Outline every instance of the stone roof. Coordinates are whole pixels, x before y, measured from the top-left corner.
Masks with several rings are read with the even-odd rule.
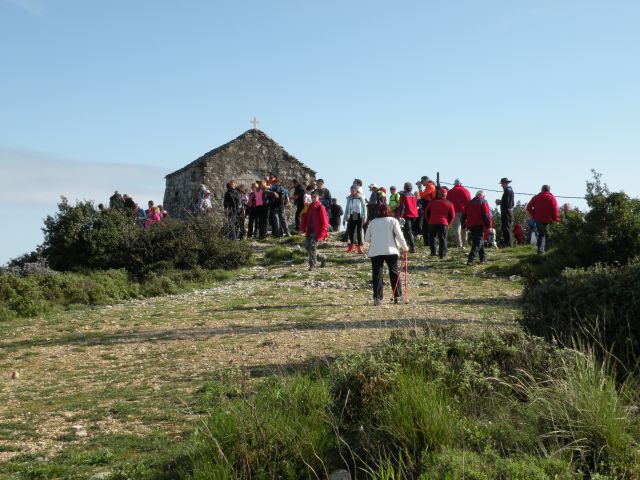
[[[219,153],[226,150],[235,144],[250,139],[250,137],[257,137],[258,142],[263,144],[270,143],[282,149],[288,161],[295,163],[304,168],[307,169],[315,174],[316,172],[301,162],[295,157],[291,155],[280,145],[259,129],[250,129],[245,132],[233,140],[206,153],[197,159],[183,167],[165,176],[167,178],[196,166],[201,165]]]

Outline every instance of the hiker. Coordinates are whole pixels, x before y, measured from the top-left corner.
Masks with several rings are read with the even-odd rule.
[[[170,215],[168,211],[164,209],[165,208],[161,205],[158,205],[159,212],[162,220],[168,219]]]
[[[321,196],[320,191],[316,189],[312,195],[312,202],[301,219],[301,230],[306,237],[305,245],[309,254],[308,262],[310,271],[316,267],[318,259],[320,262],[320,266],[324,268],[327,259],[325,255],[317,253],[317,244],[325,240],[328,234],[329,222],[328,216],[326,210],[320,200]]]
[[[381,203],[380,188],[374,182],[368,186],[370,192],[369,199],[365,199],[366,206],[367,210],[367,221],[364,223],[363,228],[365,232],[368,227],[368,223],[376,217],[377,211],[377,206]]]
[[[436,239],[438,242],[438,254],[441,259],[445,259],[447,252],[447,234],[448,228],[455,218],[455,209],[452,202],[446,199],[446,192],[439,188],[436,199],[428,203],[424,213],[425,219],[428,224],[429,240],[429,244],[431,256],[436,256]]]
[[[399,281],[399,271],[398,264],[399,248],[406,252],[408,248],[401,230],[399,221],[393,217],[389,207],[385,204],[379,204],[374,219],[370,221],[365,237],[365,241],[369,242],[368,254],[372,264],[373,305],[377,306],[382,303],[384,290],[383,281],[383,270],[385,262],[389,271],[391,285],[393,289],[393,302],[398,304],[398,300],[402,295],[402,287]]]
[[[212,205],[211,198],[211,191],[207,190],[206,190],[202,199],[200,203],[199,212],[205,214],[211,212],[213,207]]]
[[[300,229],[300,218],[305,205],[304,201],[305,189],[297,179],[293,179],[292,182],[293,193],[292,197],[296,208],[294,219],[295,223],[295,228],[298,232]]]
[[[500,206],[501,220],[501,226],[502,240],[505,247],[513,247],[513,237],[512,233],[513,223],[513,208],[515,204],[513,190],[510,185],[512,181],[506,177],[504,177],[499,181],[503,189],[502,199],[496,200],[496,204]]]
[[[329,189],[325,188],[323,179],[317,179],[316,182],[316,191],[319,195],[321,204],[324,206],[326,212],[329,219],[331,218],[331,205],[332,197]]]
[[[285,214],[285,209],[289,202],[289,191],[282,185],[277,177],[274,177],[270,186],[270,191],[273,193],[271,207],[271,219],[273,234],[276,238],[283,236],[289,237],[291,235],[289,229]]]
[[[537,229],[537,250],[540,255],[544,254],[546,246],[547,229],[548,225],[559,221],[559,213],[558,204],[556,198],[550,191],[550,185],[543,185],[540,193],[536,195],[531,199],[526,208],[529,213],[536,223]]]
[[[524,241],[524,232],[521,224],[520,223],[516,223],[513,229],[513,233],[515,241],[517,245],[523,245]]]
[[[340,226],[340,222],[344,213],[342,206],[339,205],[336,198],[333,197],[331,207],[331,217],[330,224],[334,232],[335,231],[339,231]]]
[[[429,246],[429,226],[425,218],[424,214],[429,203],[437,198],[436,184],[426,175],[421,177],[421,181],[417,182],[419,201],[419,207],[421,215],[419,222],[421,222],[421,231],[423,238],[424,246]]]
[[[237,240],[239,235],[238,222],[239,224],[238,218],[241,213],[242,207],[242,201],[240,193],[237,189],[237,181],[233,179],[227,183],[227,190],[224,195],[223,202],[224,210],[229,223],[229,232],[228,237],[233,240]]]
[[[397,209],[399,205],[401,194],[396,191],[396,186],[390,186],[390,192],[388,200],[388,205],[393,214],[395,218],[399,218],[398,217]]]
[[[257,225],[257,219],[255,205],[255,193],[259,185],[255,182],[251,184],[251,191],[248,195],[248,198],[246,208],[246,216],[248,217],[247,234],[247,238],[252,238],[257,235],[258,230]]]
[[[258,226],[258,237],[262,240],[266,238],[268,209],[267,198],[267,189],[266,180],[262,179],[254,194],[256,215]]]
[[[116,190],[109,200],[109,208],[112,209],[120,209],[124,208],[124,200],[121,194]]]
[[[148,203],[148,207],[147,212],[146,210],[147,215],[152,215],[154,214],[155,204],[153,200],[149,200]]]
[[[360,197],[364,199],[364,195],[363,182],[361,179],[355,178],[351,184],[357,186]]]
[[[486,260],[484,245],[484,233],[492,228],[492,221],[490,207],[486,200],[484,191],[480,190],[476,192],[474,199],[468,202],[465,207],[462,219],[463,224],[471,234],[472,246],[468,256],[467,265],[473,265],[476,255],[479,255],[479,262],[483,264]]]
[[[404,225],[403,227],[405,239],[409,246],[410,253],[415,253],[414,224],[418,217],[417,197],[412,192],[412,186],[411,182],[405,182],[404,186],[404,190],[401,195],[397,211],[400,218],[404,219]]]
[[[133,199],[130,195],[124,193],[123,198],[123,205],[124,209],[128,211],[132,211],[135,203]]]
[[[471,200],[470,192],[464,187],[459,179],[455,179],[453,188],[448,191],[446,198],[453,203],[455,211],[455,218],[452,224],[455,245],[458,250],[463,250],[465,245],[467,244],[467,230],[462,227],[462,217],[465,205]]]
[[[239,239],[244,239],[246,235],[245,222],[248,212],[248,195],[246,191],[246,185],[242,184],[237,187],[241,203],[238,213],[238,220],[237,224],[238,236]]]
[[[152,224],[157,223],[161,221],[160,212],[158,207],[153,207],[150,213],[147,213],[146,221],[145,222],[144,226],[145,230],[150,228]]]
[[[356,247],[356,234],[357,236],[357,249],[358,253],[363,254],[362,245],[363,247],[363,238],[362,225],[366,218],[366,212],[364,200],[360,194],[357,185],[351,186],[351,194],[346,198],[344,222],[347,227],[347,236],[349,240],[349,246],[347,252],[352,253]]]

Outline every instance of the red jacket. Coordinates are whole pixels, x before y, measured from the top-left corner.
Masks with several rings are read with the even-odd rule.
[[[462,219],[463,226],[468,229],[481,226],[487,229],[492,228],[492,221],[489,203],[483,198],[476,197],[466,204]]]
[[[417,200],[415,196],[411,193],[403,192],[400,197],[400,201],[397,210],[402,218],[418,218]]]
[[[558,222],[559,220],[558,204],[554,196],[549,192],[541,192],[533,197],[527,206],[527,210],[536,222],[550,224],[548,223]]]
[[[446,199],[453,203],[456,213],[460,213],[464,212],[464,208],[467,203],[471,200],[471,196],[469,191],[461,185],[455,185],[452,189],[448,191]]]
[[[430,202],[426,207],[424,215],[430,225],[450,225],[453,221],[455,217],[455,210],[452,202],[445,199],[438,199]]]
[[[318,242],[324,240],[328,234],[328,225],[329,225],[327,212],[323,205],[319,202],[315,202],[309,206],[307,211],[300,220],[300,228],[306,236],[310,236],[310,229],[311,221],[313,221],[314,231]]]

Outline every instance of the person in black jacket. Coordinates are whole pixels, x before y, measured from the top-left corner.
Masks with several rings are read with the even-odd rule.
[[[238,221],[242,208],[242,200],[240,192],[237,189],[237,184],[236,180],[231,180],[227,185],[227,190],[224,195],[223,204],[226,216],[229,222],[229,238],[233,240],[238,239]]]
[[[300,229],[300,220],[301,214],[304,208],[304,203],[305,189],[296,178],[292,181],[293,193],[292,197],[296,208],[295,217],[295,228],[298,232]]]
[[[515,203],[513,190],[510,185],[512,181],[506,177],[501,179],[500,183],[503,189],[503,197],[495,202],[500,206],[501,218],[501,227],[503,246],[508,247],[513,247],[513,235],[512,231],[513,227],[513,210]]]
[[[343,208],[337,203],[337,199],[333,197],[331,207],[331,217],[330,224],[334,232],[335,231],[339,231],[341,218],[344,213]]]

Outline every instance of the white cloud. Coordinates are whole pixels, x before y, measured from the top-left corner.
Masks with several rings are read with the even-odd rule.
[[[43,3],[39,1],[35,0],[5,0],[6,2],[11,4],[32,15],[40,18],[44,16],[45,11],[45,7]]]
[[[164,192],[164,177],[168,172],[163,169],[151,166],[110,163],[81,162],[62,159],[39,153],[0,147],[0,205],[17,205],[50,206],[54,209],[62,194],[72,202],[78,199],[94,200],[98,203],[106,203],[116,189],[121,193],[128,193],[138,202],[145,205],[149,198],[161,203]]]

